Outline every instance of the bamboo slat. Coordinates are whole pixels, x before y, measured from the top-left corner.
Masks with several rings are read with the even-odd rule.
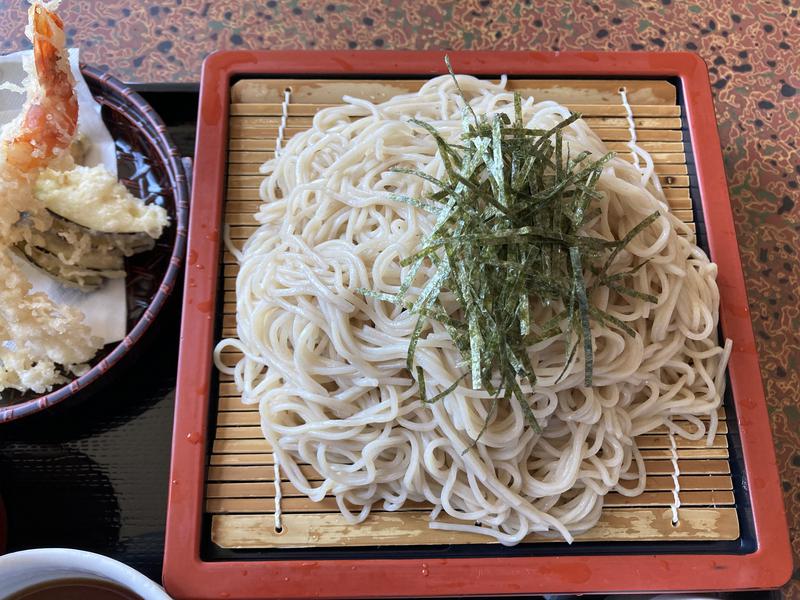
[[[292,103],[305,104],[339,104],[343,95],[356,95],[374,102],[381,102],[395,95],[418,90],[427,79],[402,80],[374,79],[370,80],[290,79],[245,79],[233,84],[231,92],[231,103],[265,103],[278,104],[282,102],[285,88],[291,89]],[[569,106],[575,103],[620,106],[619,89],[625,88],[629,102],[634,106],[634,115],[637,105],[659,105],[676,106],[677,96],[675,86],[668,81],[654,80],[608,80],[510,79],[506,88],[527,96],[532,96],[538,101],[553,100]]]
[[[275,490],[274,483],[270,481],[260,482],[210,482],[207,487],[207,499],[247,498],[273,499]],[[730,476],[724,475],[681,475],[678,480],[682,491],[700,492],[707,492],[714,494],[732,491],[732,481]],[[671,477],[661,476],[652,476],[647,478],[645,492],[667,491],[671,493],[674,484]],[[282,496],[287,497],[301,497],[310,502],[302,493],[298,491],[289,483],[282,482]],[[274,506],[269,507],[274,511]]]
[[[679,175],[687,175],[687,169],[684,163],[685,159],[683,153],[657,153],[651,154],[654,161],[657,161],[655,170],[660,176]],[[240,176],[256,175],[263,179],[263,175],[260,175],[260,171],[261,163],[252,162],[248,163],[236,163],[230,164],[227,173],[229,177]],[[631,162],[629,153],[622,155],[622,157]]]
[[[231,103],[231,116],[269,116],[282,114],[282,103],[258,103]],[[638,104],[633,111],[634,117],[681,117],[681,107],[676,105],[654,105]],[[597,104],[582,104],[581,114],[585,116],[612,116],[623,117],[627,115],[625,107],[621,105]],[[292,102],[287,111],[288,117],[312,117],[322,109],[339,106],[335,103],[308,103]]]
[[[272,514],[274,510],[274,497],[264,496],[243,498],[234,497],[210,498],[206,501],[206,511],[215,514]],[[647,492],[631,497],[612,492],[604,498],[603,507],[662,507],[669,504],[673,499],[671,490]],[[282,513],[337,513],[339,509],[335,499],[328,496],[318,503],[294,490],[289,490],[297,496],[283,496],[281,504]],[[732,491],[683,491],[681,499],[683,506],[730,506],[734,504],[734,495]],[[430,511],[430,506],[425,503],[409,502],[397,513],[416,511]],[[372,514],[386,514],[378,505]]]
[[[212,542],[227,548],[316,547],[348,545],[468,544],[488,542],[486,536],[433,530],[428,527],[429,504],[409,503],[399,512],[387,512],[379,505],[362,525],[349,525],[343,520],[333,497],[314,503],[285,480],[282,484],[283,532],[275,533],[273,517],[275,492],[272,450],[260,431],[258,405],[243,405],[231,376],[220,373],[217,410],[208,465],[205,511],[212,516]],[[671,442],[665,425],[637,438],[648,476],[644,493],[632,498],[613,491],[606,496],[601,521],[579,540],[612,541],[731,540],[740,536],[728,454],[726,410],[720,407],[718,433],[713,442],[675,438],[682,506],[678,526],[672,526],[670,507],[674,485]],[[260,166],[273,156],[285,88],[290,87],[293,95],[285,135],[286,140],[309,127],[317,111],[339,104],[342,94],[358,95],[376,102],[417,89],[422,81],[351,80],[239,80],[232,89],[225,219],[234,244],[238,246],[256,230],[259,205]],[[624,86],[632,106],[639,145],[651,154],[672,212],[694,229],[694,216],[681,119],[674,86],[666,81],[636,81],[510,80],[509,87],[540,100],[556,100],[581,113],[610,149],[630,161],[628,124],[624,107],[620,104],[618,90]],[[222,336],[235,335],[235,279],[239,266],[227,249],[222,255]],[[224,364],[233,365],[242,357],[238,351],[227,349],[221,353]],[[310,482],[319,482],[319,475],[308,465],[299,466]]]
[[[271,456],[271,448],[268,442],[262,438],[245,438],[229,437],[216,439],[213,444],[212,465],[214,458],[220,458],[226,455]],[[687,452],[686,457],[693,457],[697,454],[708,451],[728,451],[728,442],[725,436],[722,434],[715,437],[712,443],[708,445],[706,439],[692,440],[681,438],[675,438],[678,453]],[[637,445],[644,452],[671,449],[669,436],[657,433],[648,433],[637,437]],[[249,431],[258,432],[254,428]],[[721,428],[726,429],[726,425]]]
[[[216,544],[228,548],[309,547],[442,544],[486,544],[486,537],[477,534],[429,529],[428,514],[410,511],[402,513],[378,513],[356,526],[349,525],[340,514],[322,513],[285,514],[281,533],[275,533],[272,515],[215,515],[212,520],[211,538]],[[606,508],[598,524],[584,534],[577,536],[577,541],[614,541],[630,538],[630,532],[635,532],[637,541],[729,540],[739,538],[738,518],[734,508],[689,508],[681,510],[681,519],[677,525],[672,524],[670,510],[661,508]],[[547,542],[560,540],[531,535],[525,541]]]
[[[234,188],[229,186],[226,191],[227,201],[231,205],[230,212],[241,212],[234,209],[238,206],[235,202],[252,202],[253,204],[243,206],[254,212],[257,210],[261,203],[259,197],[259,192],[258,188]],[[679,187],[665,188],[664,191],[665,198],[672,208],[691,208],[691,196],[689,190]]]
[[[244,241],[250,237],[258,229],[258,225],[239,225],[241,226],[231,227],[230,235],[231,239],[235,241],[240,240]],[[695,231],[695,224],[692,222],[686,223],[691,231]]]
[[[270,151],[274,150],[277,128],[274,128],[274,134],[270,136],[261,138],[253,138],[232,136],[230,140],[229,149],[234,150],[253,150]],[[637,132],[637,139],[641,142],[669,142],[678,143],[683,141],[683,134],[681,130],[664,129],[656,130],[642,129]],[[602,129],[598,134],[606,142],[627,142],[631,136],[627,127]],[[291,128],[285,131],[284,139],[288,140],[295,134],[301,132],[301,128]],[[574,105],[579,110],[580,105]]]
[[[231,138],[255,138],[276,136],[281,120],[281,116],[273,116],[255,117],[251,116],[231,117],[229,122]],[[673,130],[680,127],[682,120],[678,117],[642,117],[633,119],[636,129],[657,130]],[[624,117],[584,117],[584,121],[601,135],[603,129],[623,129],[628,127],[628,120]],[[287,120],[286,133],[293,134],[303,131],[312,125],[313,117],[291,117]],[[576,105],[579,111],[581,105]]]
[[[228,186],[232,188],[239,188],[244,189],[251,188],[258,189],[264,178],[262,175],[228,175]],[[690,178],[686,175],[661,175],[660,180],[663,187],[688,187]]]

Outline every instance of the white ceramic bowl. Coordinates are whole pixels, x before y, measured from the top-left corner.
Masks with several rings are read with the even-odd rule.
[[[137,594],[144,600],[171,600],[163,589],[151,580],[127,565],[102,555],[71,549],[52,548],[28,550],[0,556],[0,600],[5,599],[10,595],[32,585],[56,580],[67,577],[86,577],[114,583]]]

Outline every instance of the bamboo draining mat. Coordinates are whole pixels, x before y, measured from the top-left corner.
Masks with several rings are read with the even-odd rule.
[[[211,541],[224,548],[255,548],[489,543],[484,536],[430,530],[427,525],[428,505],[410,503],[404,511],[392,513],[381,511],[379,504],[364,524],[346,525],[332,497],[315,504],[283,480],[283,531],[274,530],[274,504],[273,459],[269,444],[262,438],[257,407],[243,405],[229,375],[220,375],[217,421],[208,465],[205,511],[212,516]],[[614,541],[731,540],[740,537],[730,472],[725,412],[722,408],[719,432],[712,447],[706,447],[704,440],[694,442],[676,438],[681,502],[679,524],[672,525],[670,507],[673,485],[670,440],[664,427],[638,438],[648,473],[646,492],[633,499],[614,493],[608,494],[600,523],[578,539]],[[343,93],[381,102],[395,94],[417,90],[422,81],[362,81],[251,79],[239,81],[232,89],[228,175],[224,220],[236,245],[240,245],[257,229],[254,217],[259,205],[260,165],[273,156],[285,89],[292,89],[285,139],[309,127],[314,114],[322,108],[340,103]],[[667,81],[510,80],[509,87],[539,100],[554,99],[581,113],[611,149],[630,160],[628,125],[618,91],[624,86],[632,106],[639,144],[651,153],[673,213],[694,227],[680,112],[674,86]],[[224,289],[222,336],[235,336],[235,277],[239,266],[227,251],[223,255]],[[240,355],[231,351],[223,353],[225,362],[233,365]],[[316,475],[307,466],[309,478]]]

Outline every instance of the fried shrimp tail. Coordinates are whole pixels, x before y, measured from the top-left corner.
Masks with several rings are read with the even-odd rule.
[[[15,124],[7,130],[0,144],[0,154],[4,155],[7,164],[25,174],[45,166],[68,149],[76,133],[78,121],[78,101],[74,91],[74,82],[65,45],[65,38],[62,21],[57,15],[39,2],[34,2],[29,10],[29,24],[26,32],[33,45],[35,75],[31,81],[27,99],[21,115]]]

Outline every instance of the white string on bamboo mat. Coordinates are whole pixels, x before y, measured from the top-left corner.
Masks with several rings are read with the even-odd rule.
[[[641,170],[639,161],[637,141],[637,137],[633,115],[632,108],[628,101],[626,88],[622,87],[619,90],[623,106],[625,107],[630,137],[627,145],[630,149],[634,164],[637,169]]]
[[[679,521],[678,510],[681,505],[679,494],[680,490],[680,485],[679,481],[680,471],[678,459],[677,448],[674,431],[668,424],[668,433],[670,442],[671,460],[673,468],[672,476],[673,482],[673,501],[670,506],[672,514],[672,521],[673,525],[677,525]]]
[[[275,150],[275,156],[277,157],[281,150],[288,118],[289,106],[291,98],[291,88],[287,87],[284,91],[284,98],[281,106],[282,110],[281,119],[277,134]]]
[[[654,184],[659,192],[661,191],[661,184],[658,180],[651,155],[638,146],[636,134],[636,123],[633,119],[633,109],[628,101],[628,91],[622,86],[619,92],[628,122],[628,130],[630,137],[627,144],[631,151],[634,166],[642,173],[643,184],[646,179],[652,178]],[[675,433],[671,428],[671,418],[667,428],[669,439],[670,460],[672,464],[672,501],[669,506],[672,511],[672,525],[678,525],[678,510],[681,506],[681,500],[680,495],[681,485],[678,479],[682,473],[678,464],[678,446],[675,442]],[[646,162],[643,170],[639,161],[640,153]]]
[[[658,176],[655,171],[652,159],[648,153],[638,146],[637,133],[632,108],[627,97],[627,91],[625,87],[620,87],[618,91],[626,111],[626,115],[630,137],[627,145],[630,149],[635,166],[642,174],[644,184],[647,179],[652,179],[657,191],[662,192]],[[672,524],[677,525],[679,521],[678,509],[681,505],[679,493],[680,489],[679,477],[680,473],[675,435],[670,421],[667,425],[670,444],[670,458],[673,468],[672,476],[673,482],[672,494],[674,499],[670,505],[672,516]],[[645,162],[645,168],[640,167],[640,154]]]
[[[282,533],[282,522],[281,518],[282,514],[281,505],[282,498],[281,479],[279,460],[277,454],[275,454],[273,449],[274,467],[274,483],[275,493],[274,500],[275,504],[274,515],[274,525],[276,533]]]
[[[280,463],[278,454],[273,449],[274,469],[274,486],[275,490],[274,501],[274,525],[276,534],[283,531],[281,518],[282,514],[282,507],[281,505],[282,497]],[[276,138],[275,154],[276,158],[281,151],[287,123],[289,110],[289,106],[291,99],[291,88],[287,87],[284,91],[284,98],[281,107],[281,119]]]

